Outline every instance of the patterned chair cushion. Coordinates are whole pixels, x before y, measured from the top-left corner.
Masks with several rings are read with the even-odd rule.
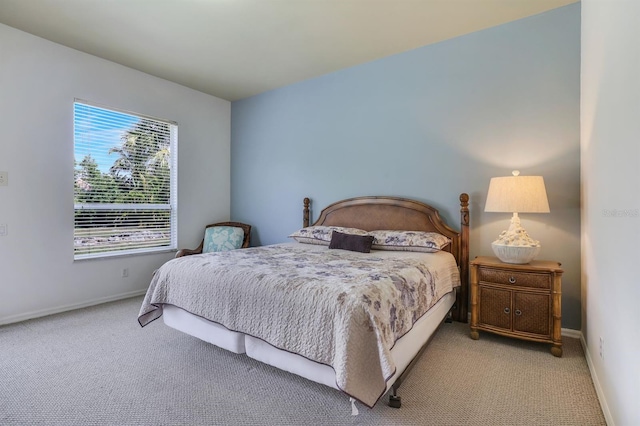
[[[242,228],[227,226],[216,226],[207,228],[206,227],[203,248],[203,253],[233,250],[241,248],[244,238],[244,231]]]

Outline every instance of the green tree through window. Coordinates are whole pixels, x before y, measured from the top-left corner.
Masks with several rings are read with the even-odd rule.
[[[171,153],[176,147],[177,126],[173,123],[99,107],[77,101],[74,105],[74,152],[75,156],[74,203],[75,216],[74,247],[75,258],[82,258],[175,248],[176,199],[175,165]]]

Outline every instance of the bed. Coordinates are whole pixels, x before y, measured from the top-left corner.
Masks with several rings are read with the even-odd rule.
[[[350,398],[354,410],[356,400],[371,408],[391,388],[390,405],[400,407],[398,388],[442,322],[448,319],[466,322],[468,301],[469,221],[468,194],[460,194],[460,230],[456,231],[442,220],[437,209],[419,201],[394,197],[359,197],[337,202],[323,209],[315,223],[310,224],[310,199],[304,199],[302,232],[313,230],[358,230],[365,237],[382,244],[371,236],[382,229],[391,234],[435,234],[448,240],[436,249],[426,252],[377,250],[375,244],[369,253],[328,248],[329,241],[307,243],[303,237],[292,242],[232,251],[190,256],[171,260],[155,272],[139,313],[138,321],[142,327],[161,317],[166,325],[235,353],[243,353],[257,360],[342,391]]]

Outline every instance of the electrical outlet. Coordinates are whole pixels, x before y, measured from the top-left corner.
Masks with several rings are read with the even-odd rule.
[[[8,234],[8,224],[0,224],[0,237],[7,236]]]
[[[599,340],[599,354],[601,359],[604,359],[604,341],[603,337],[600,337]]]
[[[129,272],[128,268],[123,268],[121,271],[121,277],[123,278],[127,278],[129,276]]]
[[[0,186],[8,186],[8,172],[4,171],[0,171]]]

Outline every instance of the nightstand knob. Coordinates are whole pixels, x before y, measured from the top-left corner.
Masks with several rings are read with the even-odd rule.
[[[516,315],[520,316],[522,313],[519,309],[515,311],[515,315]]]
[[[508,307],[504,309],[504,313],[507,314],[511,313],[510,312],[510,307],[509,309]]]
[[[509,279],[509,283],[514,284],[516,283],[516,278],[513,276],[512,275]]]

